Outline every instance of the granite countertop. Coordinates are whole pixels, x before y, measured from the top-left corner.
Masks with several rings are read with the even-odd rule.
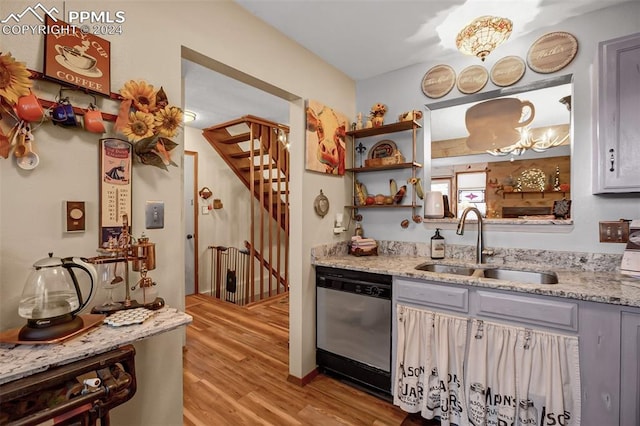
[[[558,297],[636,307],[640,307],[640,280],[614,271],[592,271],[560,266],[540,266],[548,264],[542,258],[538,264],[517,263],[480,265],[481,268],[501,267],[507,269],[518,269],[535,271],[554,272],[558,275],[558,284],[528,284],[473,276],[469,277],[465,276],[416,270],[416,266],[424,262],[441,263],[471,267],[479,267],[476,264],[457,259],[439,260],[432,260],[428,257],[420,256],[394,255],[366,256],[359,257],[343,254],[331,254],[320,257],[312,257],[312,263],[316,265],[371,272],[397,276],[436,281],[448,284],[458,284]]]
[[[84,333],[60,343],[32,345],[0,343],[0,385],[9,382],[44,371],[51,367],[66,364],[95,355],[107,352],[123,345],[175,329],[193,322],[191,316],[174,308],[165,307],[155,312],[155,314],[141,324],[118,327],[114,327],[104,324],[95,327]]]

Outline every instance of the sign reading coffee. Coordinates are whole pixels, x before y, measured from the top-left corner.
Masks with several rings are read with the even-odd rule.
[[[105,40],[94,35],[82,32],[79,27],[73,26],[59,20],[55,21],[47,16],[47,28],[57,27],[57,29],[49,31],[45,39],[45,55],[44,76],[59,81],[67,85],[80,87],[92,92],[110,96],[110,43]]]

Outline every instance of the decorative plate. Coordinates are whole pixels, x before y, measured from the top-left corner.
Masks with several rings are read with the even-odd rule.
[[[504,87],[512,85],[519,81],[524,75],[526,68],[524,60],[517,56],[507,56],[497,61],[492,68],[490,73],[492,82],[497,86]]]
[[[488,71],[483,66],[477,65],[473,65],[464,69],[458,76],[456,86],[459,91],[464,94],[472,94],[481,90],[486,84],[488,80]]]
[[[577,53],[578,49],[578,42],[575,36],[566,32],[552,32],[542,36],[533,43],[530,48],[527,55],[527,64],[533,71],[544,74],[558,71],[566,66],[573,60]]]
[[[544,191],[546,186],[546,177],[545,173],[541,170],[537,168],[531,168],[523,171],[519,177],[520,189],[524,191],[527,190]]]
[[[444,96],[450,92],[456,83],[456,74],[452,67],[442,64],[432,67],[423,77],[421,85],[423,93],[428,97],[433,98],[439,98]]]
[[[315,198],[314,203],[314,210],[320,217],[324,217],[328,213],[330,205],[328,198],[324,195],[322,190],[320,190],[320,194]]]
[[[397,147],[394,141],[386,139],[378,142],[369,150],[368,155],[368,159],[380,158],[384,158],[393,156],[397,151]]]

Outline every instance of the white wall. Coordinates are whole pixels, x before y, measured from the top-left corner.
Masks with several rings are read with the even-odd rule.
[[[171,103],[179,103],[181,96],[181,46],[185,46],[292,94],[299,100],[291,103],[291,219],[290,375],[302,378],[315,367],[315,288],[309,254],[311,246],[334,241],[331,220],[318,218],[313,211],[313,200],[322,188],[333,204],[330,217],[346,203],[350,193],[348,180],[304,172],[304,116],[303,99],[318,99],[351,116],[355,110],[355,85],[352,80],[229,1],[155,2],[65,1],[65,10],[86,10],[89,5],[94,10],[125,10],[124,35],[108,37],[111,44],[111,75],[112,91],[117,91],[128,79],[143,79],[157,86],[163,85]],[[0,330],[18,326],[23,322],[17,315],[17,307],[22,288],[32,263],[52,250],[61,255],[93,256],[97,245],[98,189],[97,162],[97,137],[84,131],[63,129],[47,124],[36,131],[35,136],[42,164],[32,172],[19,171],[12,160],[0,160],[0,295]],[[180,167],[165,171],[151,167],[135,166],[133,180],[134,212],[132,217],[135,235],[141,233],[144,219],[142,206],[146,200],[163,200],[165,204],[165,229],[147,231],[147,235],[155,242],[158,267],[154,272],[158,282],[160,295],[172,306],[184,307],[184,243],[182,169],[183,135],[175,139],[180,145],[173,154]],[[153,365],[141,364],[142,374],[148,379],[145,399],[162,390],[171,392],[172,404],[126,404],[121,410],[154,411],[149,424],[181,424],[181,375],[171,374],[169,382],[146,371],[153,371]],[[10,51],[31,69],[43,70],[43,40],[41,36],[3,36],[0,51]],[[87,233],[64,236],[61,231],[61,202],[66,199],[86,200],[87,204]],[[171,354],[172,368],[181,369],[181,358],[174,348],[183,342],[174,332],[169,339],[159,339],[154,352]],[[21,11],[32,2],[3,1],[0,5],[0,15]],[[44,4],[64,10],[62,0]],[[53,99],[54,93],[50,91],[45,98]]]
[[[597,65],[595,60],[598,42],[640,31],[640,2],[631,2],[575,18],[527,35],[520,39],[508,41],[487,57],[484,67],[489,71],[497,60],[510,55],[516,55],[525,58],[530,45],[543,34],[554,31],[566,31],[576,36],[579,44],[578,55],[567,67],[553,74],[538,74],[527,68],[524,76],[519,85],[559,75],[570,74],[574,75],[573,106],[574,132],[572,151],[572,216],[575,224],[570,233],[533,233],[523,229],[516,232],[486,231],[486,244],[491,247],[515,247],[592,252],[622,252],[624,244],[603,244],[598,242],[598,221],[640,218],[640,200],[636,198],[609,197],[591,195],[591,182],[592,146],[595,136],[593,117],[596,82],[592,78]],[[430,99],[423,94],[420,87],[423,76],[433,66],[442,63],[450,65],[458,73],[468,66],[481,63],[477,58],[455,53],[447,58],[431,58],[425,63],[405,68],[357,83],[357,110],[367,113],[372,103],[383,102],[389,106],[388,115],[392,121],[403,111],[422,108],[426,104],[464,96],[455,89],[441,99]],[[367,211],[363,223],[366,233],[370,236],[380,239],[426,242],[433,233],[433,226],[412,224],[405,231],[399,226],[404,214]],[[448,243],[463,244],[474,244],[476,232],[468,232],[458,237],[452,229],[443,231]],[[489,82],[482,91],[496,90],[496,86]]]

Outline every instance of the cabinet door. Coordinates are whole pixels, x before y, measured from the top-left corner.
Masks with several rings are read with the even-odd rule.
[[[640,192],[640,174],[637,167],[640,162],[640,121],[638,117],[640,106],[640,33],[600,43],[599,52],[598,121],[596,156],[597,160],[594,186],[594,193],[615,193]]]
[[[621,370],[620,421],[620,426],[635,426],[640,425],[640,314],[635,313],[623,312],[621,320]]]

